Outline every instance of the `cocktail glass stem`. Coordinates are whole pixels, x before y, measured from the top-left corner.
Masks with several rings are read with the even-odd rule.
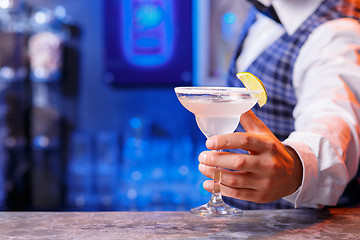
[[[221,169],[217,167],[214,168],[213,178],[214,182],[214,186],[213,188],[211,202],[215,203],[217,202],[221,202],[223,201],[222,198],[220,191],[220,187],[221,173]],[[212,150],[215,152],[220,152],[223,150]]]
[[[226,216],[237,216],[242,215],[243,211],[240,209],[234,208],[228,205],[223,201],[222,196],[220,191],[221,171],[221,169],[215,166],[214,171],[213,177],[214,183],[214,185],[211,198],[207,204],[202,205],[202,206],[191,209],[192,213],[204,216],[213,216],[217,217]],[[216,152],[220,152],[223,150],[216,150]]]

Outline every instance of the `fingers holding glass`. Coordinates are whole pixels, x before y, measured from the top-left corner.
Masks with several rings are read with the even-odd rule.
[[[220,186],[221,195],[225,196],[253,202],[260,203],[270,202],[276,199],[277,195],[272,191],[270,186],[271,184],[268,179],[251,172],[232,171],[224,169],[221,169]],[[214,167],[210,167],[199,163],[199,169],[201,173],[210,178],[212,178]],[[204,189],[212,193],[214,186],[213,180],[206,180],[203,184]]]

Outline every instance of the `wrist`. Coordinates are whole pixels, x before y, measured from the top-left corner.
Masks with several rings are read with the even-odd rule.
[[[303,176],[303,166],[299,156],[295,150],[292,147],[285,145],[285,148],[292,160],[293,167],[292,176],[292,182],[289,195],[294,193],[301,185]]]

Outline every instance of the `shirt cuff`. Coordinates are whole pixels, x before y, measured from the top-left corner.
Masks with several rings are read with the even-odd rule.
[[[313,194],[316,194],[316,181],[318,177],[318,173],[317,158],[308,145],[288,139],[283,142],[283,144],[288,146],[294,149],[298,155],[301,161],[303,169],[303,176],[301,186],[292,194],[283,198],[285,200],[293,203],[295,208],[304,207],[319,208],[320,206],[313,201],[314,199]]]

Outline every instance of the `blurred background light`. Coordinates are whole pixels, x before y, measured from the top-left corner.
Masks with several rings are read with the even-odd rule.
[[[0,8],[5,9],[7,9],[13,7],[13,0],[0,0]]]

